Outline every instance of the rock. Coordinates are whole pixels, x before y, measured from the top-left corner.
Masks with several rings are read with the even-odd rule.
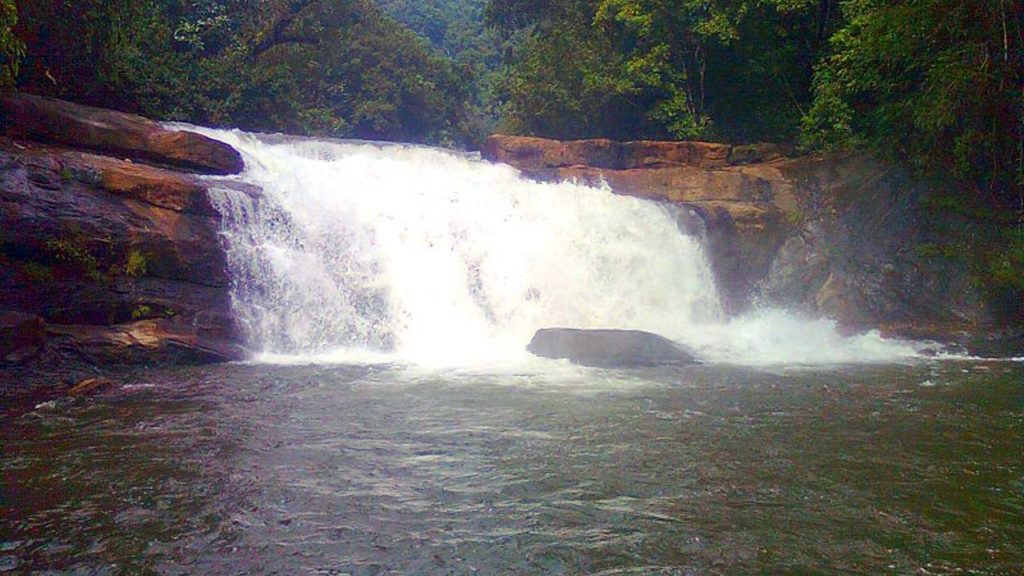
[[[0,358],[5,358],[27,348],[37,348],[43,345],[46,339],[46,326],[42,318],[36,315],[13,311],[0,311]]]
[[[735,146],[694,142],[615,142],[603,140],[568,142],[497,135],[486,140],[481,153],[485,159],[512,164],[528,177],[543,181],[575,180],[590,185],[605,181],[615,193],[672,203],[700,216],[703,224],[686,233],[703,235],[706,251],[726,312],[737,314],[756,302],[834,318],[844,330],[855,331],[896,325],[906,334],[929,334],[933,339],[975,350],[1024,351],[1024,341],[1013,338],[1024,324],[1019,294],[986,295],[984,289],[972,283],[972,262],[986,246],[977,240],[992,223],[973,221],[949,210],[929,211],[924,205],[929,197],[964,197],[948,183],[927,182],[914,178],[907,170],[857,154],[792,157],[793,149],[776,143]],[[945,246],[960,255],[922,256],[921,246]]]
[[[86,178],[109,192],[172,211],[209,216],[219,217],[209,198],[206,186],[193,176],[158,168],[90,154],[66,153],[61,156],[64,161],[65,169],[76,179]]]
[[[788,157],[794,155],[794,147],[789,145],[770,143],[761,143],[759,144],[742,145],[732,146],[729,151],[728,160],[729,165],[737,165],[768,162]]]
[[[56,191],[73,181],[154,206],[178,212],[215,217],[219,217],[209,198],[206,184],[192,175],[124,160],[45,145],[17,145],[11,140],[0,137],[0,150],[9,151],[7,171],[24,165],[30,183],[45,190]]]
[[[675,203],[691,209],[703,219],[708,254],[726,311],[736,313],[749,306],[761,281],[767,276],[774,256],[795,227],[788,215],[800,212],[795,193],[796,183],[783,173],[785,146],[769,144],[732,147],[728,145],[698,142],[660,142],[646,141],[617,143],[606,140],[563,142],[543,139],[495,135],[485,141],[482,151],[484,159],[509,163],[529,177],[544,181],[575,180],[592,186],[605,181],[615,193]],[[773,162],[753,163],[768,158]]]
[[[144,346],[126,349],[118,338],[92,338],[96,333],[82,333],[89,355],[137,364],[149,358],[155,363],[241,357],[237,328],[232,313],[226,258],[219,241],[219,220],[200,181],[189,175],[120,160],[46,146],[20,145],[0,137],[0,260],[0,307],[38,315],[51,324],[95,327],[128,324],[135,320],[167,320],[175,325],[170,347]],[[41,187],[29,177],[32,170],[50,173],[55,186]],[[78,349],[68,333],[62,335],[72,358]]]
[[[728,163],[729,145],[691,141],[669,142],[650,141],[618,142],[604,139],[561,141],[532,137],[493,135],[486,139],[481,148],[481,155],[486,160],[510,164],[527,173],[577,166],[614,170],[624,170],[681,166],[708,168],[725,167]]]
[[[868,157],[855,155],[796,159],[783,163],[781,173],[795,183],[801,218],[800,229],[785,240],[761,283],[764,300],[831,317],[851,329],[876,328],[891,325],[922,327],[921,333],[930,331],[944,341],[961,341],[961,331],[991,331],[994,320],[982,295],[972,283],[969,258],[924,258],[914,248],[923,244],[948,241],[951,231],[970,229],[967,222],[938,223],[941,218],[959,218],[954,214],[929,213],[921,207],[922,199],[931,194],[946,194],[939,184],[917,180],[901,167],[882,164]]]
[[[51,98],[16,92],[0,94],[0,110],[4,113],[3,126],[7,134],[44,142],[99,151],[193,170],[204,173],[222,175],[240,173],[245,167],[240,153],[228,145],[193,132],[169,130],[157,123],[140,116],[85,106]]]
[[[593,367],[626,367],[695,364],[699,363],[692,354],[673,341],[652,333],[633,330],[586,330],[562,328],[539,329],[528,346],[528,351],[537,356],[555,359],[567,359],[576,364]]]
[[[28,177],[28,168],[40,156],[38,151],[22,151],[8,147],[0,140],[0,153],[17,159],[14,166],[0,172],[0,238],[8,249],[39,260],[54,249],[54,242],[61,242],[64,250],[88,256],[92,261],[83,263],[106,275],[112,267],[123,266],[130,251],[134,250],[146,259],[146,275],[210,286],[227,286],[226,260],[219,244],[219,226],[214,218],[164,208],[155,204],[193,208],[198,212],[209,212],[207,201],[199,198],[205,191],[192,187],[193,182],[170,174],[144,168],[138,171],[103,158],[91,165],[87,156],[79,157],[72,153],[51,158],[70,158],[57,190],[37,187]],[[94,183],[82,174],[95,174]]]
[[[154,319],[110,326],[66,325],[50,325],[48,329],[51,335],[65,339],[79,354],[90,358],[100,365],[165,364],[204,364],[242,360],[247,357],[246,351],[231,339],[219,339],[183,322],[170,319]]]
[[[78,397],[95,395],[120,385],[117,381],[106,378],[88,378],[78,383],[68,391],[68,395],[72,397]]]

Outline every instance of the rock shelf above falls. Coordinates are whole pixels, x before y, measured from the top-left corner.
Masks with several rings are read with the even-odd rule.
[[[791,148],[774,144],[734,145],[698,142],[617,142],[601,139],[564,142],[530,137],[493,135],[482,145],[483,158],[516,166],[527,177],[545,181],[575,179],[589,184],[606,183],[613,192],[686,206],[704,223],[706,248],[726,309],[735,314],[757,302],[835,319],[848,330],[881,329],[885,334],[958,343],[980,354],[1010,354],[1024,346],[1020,318],[1008,318],[998,301],[992,301],[971,280],[971,254],[942,258],[930,257],[918,247],[951,242],[948,231],[969,229],[970,223],[957,220],[957,215],[931,213],[921,207],[927,198],[950,192],[944,185],[917,180],[901,168],[879,162],[866,155],[795,156]]]

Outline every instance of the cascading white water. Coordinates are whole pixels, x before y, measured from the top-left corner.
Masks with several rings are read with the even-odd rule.
[[[514,169],[450,151],[415,146],[328,141],[205,130],[207,134],[236,146],[246,158],[247,171],[239,178],[263,191],[249,196],[228,185],[214,191],[214,200],[224,217],[223,228],[234,285],[234,308],[254,347],[265,351],[264,359],[353,359],[376,353],[393,360],[433,365],[470,365],[521,358],[534,331],[541,327],[626,328],[652,331],[691,345],[705,360],[741,363],[882,361],[914,356],[914,345],[883,340],[876,333],[850,339],[839,337],[830,321],[800,319],[778,311],[763,311],[745,318],[725,319],[699,238],[681,229],[675,208],[572,183],[546,184],[524,180]]]

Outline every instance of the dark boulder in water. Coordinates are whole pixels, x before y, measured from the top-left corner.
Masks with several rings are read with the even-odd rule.
[[[537,356],[555,359],[567,359],[576,364],[591,367],[627,367],[694,364],[700,363],[693,354],[671,340],[652,333],[634,330],[621,330],[605,329],[589,330],[562,328],[539,329],[528,346],[528,351]]]

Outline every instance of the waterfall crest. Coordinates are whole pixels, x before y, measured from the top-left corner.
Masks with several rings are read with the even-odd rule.
[[[876,334],[841,339],[830,321],[798,318],[781,311],[761,311],[744,318],[726,319],[699,236],[687,229],[677,207],[612,194],[608,188],[526,181],[511,167],[484,162],[471,155],[417,146],[320,140],[207,130],[207,134],[236,146],[247,159],[247,171],[239,178],[262,192],[247,195],[230,186],[214,186],[212,198],[223,216],[222,226],[233,282],[234,310],[253,348],[265,352],[265,359],[381,357],[397,361],[436,365],[471,365],[526,357],[524,347],[536,330],[543,327],[618,328],[651,331],[690,345],[707,360],[757,364],[892,360],[917,355],[912,344],[883,340]]]

